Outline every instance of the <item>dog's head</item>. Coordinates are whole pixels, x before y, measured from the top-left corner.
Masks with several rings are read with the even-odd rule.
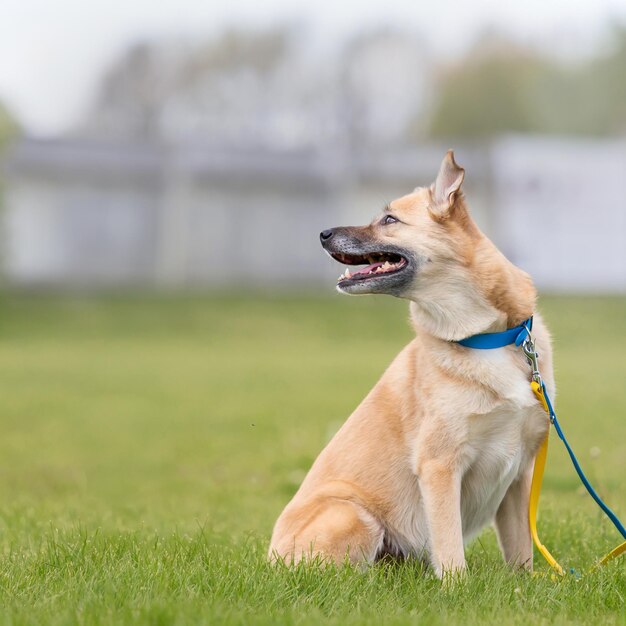
[[[323,231],[320,236],[324,249],[336,260],[348,266],[365,266],[355,271],[348,270],[338,278],[337,290],[349,294],[387,294],[410,299],[412,318],[438,336],[450,340],[458,339],[478,332],[519,324],[534,312],[536,292],[529,276],[509,262],[482,233],[470,217],[461,189],[465,171],[455,163],[453,152],[448,150],[435,181],[430,187],[418,188],[412,193],[393,201],[369,225],[357,227],[339,227]]]
[[[449,151],[442,162],[438,176],[430,187],[416,189],[413,193],[393,201],[369,225],[354,227],[338,227],[323,231],[320,235],[322,246],[334,259],[348,266],[365,266],[355,271],[348,269],[338,279],[337,290],[350,294],[382,293],[413,299],[417,296],[421,285],[430,278],[440,278],[447,273],[467,266],[473,243],[479,233],[468,215],[462,199],[461,185],[464,178],[464,170],[455,163],[453,152]]]

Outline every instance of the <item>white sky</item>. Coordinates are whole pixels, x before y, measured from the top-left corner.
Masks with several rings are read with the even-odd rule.
[[[32,133],[47,135],[61,132],[86,110],[104,67],[128,43],[141,38],[163,36],[206,37],[226,26],[262,27],[283,22],[305,25],[316,45],[332,45],[351,32],[384,24],[399,25],[415,31],[437,55],[455,55],[467,48],[481,31],[488,27],[496,27],[523,42],[537,45],[561,55],[584,55],[595,51],[602,42],[612,20],[626,23],[626,0],[378,0],[374,2],[358,0],[0,0],[0,98],[12,109]]]

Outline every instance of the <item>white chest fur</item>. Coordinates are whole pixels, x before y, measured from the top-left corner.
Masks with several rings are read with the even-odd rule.
[[[492,371],[490,378],[499,397],[503,399],[494,409],[486,413],[466,415],[465,440],[461,446],[463,463],[461,498],[461,511],[464,541],[467,541],[476,535],[484,526],[492,521],[508,488],[530,465],[538,444],[545,432],[546,416],[532,393],[529,383],[529,372],[519,368],[519,354],[509,350],[478,351],[474,358],[481,361],[481,367]]]
[[[446,409],[445,416],[437,427],[447,429],[449,439],[454,439],[455,459],[461,475],[461,516],[464,542],[471,540],[487,525],[492,522],[508,488],[530,466],[547,426],[546,415],[532,393],[529,382],[530,369],[526,368],[523,355],[515,350],[474,351],[472,358],[474,362],[461,365],[480,377],[475,386],[465,384],[456,389],[454,383],[438,387],[439,400]],[[418,554],[423,553],[429,543],[425,513],[419,493],[419,476],[416,497],[412,504],[404,506],[396,527],[399,532],[389,538],[391,545],[395,545],[400,552]],[[418,468],[421,455],[427,453],[421,445],[420,436],[428,437],[428,429],[423,428],[416,437],[412,463]]]
[[[508,404],[488,414],[470,417],[469,439],[464,446],[465,467],[462,477],[461,500],[461,512],[464,540],[468,541],[478,533],[484,526],[492,521],[507,490],[513,481],[518,478],[532,460],[536,439],[528,440],[528,435],[538,430],[535,417],[545,420],[545,416],[534,416],[532,411]]]

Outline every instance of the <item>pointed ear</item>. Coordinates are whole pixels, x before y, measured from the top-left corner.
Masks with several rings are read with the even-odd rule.
[[[464,179],[465,170],[456,163],[454,158],[454,154],[452,150],[448,150],[441,164],[439,172],[435,181],[431,187],[431,192],[432,200],[431,211],[436,217],[443,218],[447,216],[454,205],[456,199]]]

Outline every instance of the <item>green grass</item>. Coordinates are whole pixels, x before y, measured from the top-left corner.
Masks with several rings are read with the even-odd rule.
[[[502,564],[491,529],[468,549],[469,577],[452,587],[444,587],[415,562],[378,564],[365,570],[300,566],[294,570],[268,567],[264,558],[272,525],[322,446],[362,398],[410,336],[405,303],[388,298],[296,297],[110,297],[97,299],[7,296],[0,301],[0,624],[339,624],[626,624],[624,560],[587,576],[559,581],[509,572]],[[541,307],[555,335],[559,418],[595,484],[617,512],[626,518],[626,299],[543,298]],[[583,494],[562,449],[553,436],[542,502],[540,529],[543,540],[565,565],[583,571],[619,540],[618,534]],[[539,572],[547,569],[536,556]]]

